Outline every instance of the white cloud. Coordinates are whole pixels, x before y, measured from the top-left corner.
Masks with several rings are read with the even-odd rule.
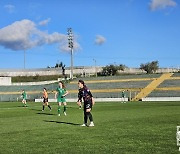
[[[4,7],[9,13],[13,13],[15,8],[15,6],[10,4],[6,5]]]
[[[49,34],[46,32],[37,29],[36,25],[33,21],[25,19],[23,20],[14,22],[14,23],[5,27],[1,29],[0,30],[0,45],[5,47],[6,48],[17,51],[20,50],[27,50],[37,46],[40,46],[46,44],[55,44],[55,43],[59,44],[60,48],[60,49],[64,49],[62,47],[66,45],[67,39],[67,35],[56,32]],[[74,46],[75,51],[80,46],[75,40],[75,44],[78,44],[77,46]]]
[[[102,45],[106,40],[106,38],[101,35],[96,35],[95,43],[98,45]]]
[[[51,19],[49,18],[47,19],[39,22],[40,27],[41,26],[44,26],[48,24],[49,23]]]
[[[151,0],[150,5],[150,9],[154,11],[155,10],[168,8],[166,7],[174,7],[178,4],[173,0]]]
[[[35,24],[31,21],[27,20],[23,20],[21,21],[17,21],[10,25],[1,29],[0,30],[0,45],[5,46],[3,47],[8,48],[14,50],[25,50],[34,46],[36,46],[37,41],[30,40],[31,34],[32,34],[36,31]]]

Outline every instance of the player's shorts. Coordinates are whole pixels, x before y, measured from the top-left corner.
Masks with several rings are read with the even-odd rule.
[[[64,102],[62,103],[66,102],[66,100],[63,96],[63,98],[59,97],[57,98],[57,102]]]
[[[84,109],[92,109],[92,99],[90,99],[86,101],[84,103]]]
[[[43,103],[47,103],[48,102],[48,98],[43,98]]]

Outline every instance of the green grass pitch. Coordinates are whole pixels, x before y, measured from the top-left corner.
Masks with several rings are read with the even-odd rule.
[[[96,103],[92,112],[94,119],[95,127],[82,127],[79,125],[83,123],[83,110],[78,109],[76,103],[68,103],[67,116],[63,115],[59,117],[57,115],[57,103],[49,103],[53,106],[50,112],[47,106],[44,112],[42,112],[42,104],[40,103],[28,102],[29,107],[24,108],[20,102],[0,102],[0,154],[13,153],[19,154],[38,153],[49,153],[53,154],[60,153],[78,153],[76,154],[83,153],[87,154],[90,153],[109,153],[107,154],[116,153],[143,153],[141,154],[150,153],[148,154],[157,153],[178,153],[178,148],[176,144],[176,126],[180,126],[180,102],[128,102],[124,104],[117,102],[106,103],[106,102]]]

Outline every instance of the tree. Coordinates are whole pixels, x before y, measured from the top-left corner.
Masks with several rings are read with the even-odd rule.
[[[145,64],[141,64],[140,67],[140,69],[145,71],[148,73],[146,74],[155,73],[159,68],[159,62],[157,61],[151,61],[153,62],[149,62]]]
[[[116,74],[118,69],[116,66],[112,65],[108,65],[104,67],[103,68],[103,69],[101,73],[102,75],[107,76],[112,76]]]
[[[64,62],[59,62],[61,63],[56,63],[54,67],[47,66],[47,68],[61,68],[62,70],[62,75],[65,76],[65,67],[66,65],[62,63]]]
[[[58,63],[60,64],[56,63],[55,68],[59,67],[57,68],[61,67],[62,71],[62,75],[65,76],[65,66],[67,65],[63,64],[63,62]]]
[[[63,66],[63,63],[61,61],[60,63],[56,63],[55,68],[58,68]]]
[[[101,75],[106,76],[113,76],[117,74],[118,70],[125,71],[123,70],[127,67],[125,65],[121,64],[118,66],[114,65],[110,64],[112,65],[108,65],[104,67],[103,68],[103,69],[101,73]]]
[[[121,63],[118,67],[118,70],[124,71],[127,66],[126,66],[122,64]]]
[[[67,65],[63,64],[62,63],[61,69],[62,67],[62,73],[64,77],[65,75],[65,66]]]

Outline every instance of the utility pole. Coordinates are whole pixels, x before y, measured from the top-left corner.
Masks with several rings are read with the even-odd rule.
[[[71,69],[70,78],[73,79],[73,37],[72,28],[68,28],[67,32],[68,36],[68,47],[70,48],[71,56]]]
[[[96,60],[94,58],[93,60],[95,64],[94,66],[95,68],[95,75],[97,78],[97,71],[96,64]]]

